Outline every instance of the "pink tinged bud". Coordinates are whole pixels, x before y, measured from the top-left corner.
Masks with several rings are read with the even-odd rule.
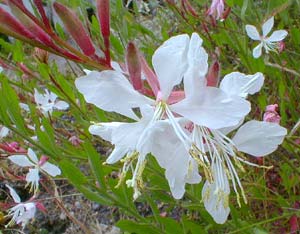
[[[176,5],[174,0],[166,0],[167,3],[173,6],[175,6]]]
[[[298,233],[299,227],[298,221],[298,217],[294,214],[295,215],[292,215],[289,221],[290,227],[290,232],[291,234],[295,234]]]
[[[45,10],[44,11],[42,0],[33,0],[34,3],[37,8],[37,9],[39,12],[43,22],[46,28],[50,30],[51,31],[52,31],[51,26],[49,20],[46,15]]]
[[[28,69],[26,65],[22,63],[18,63],[19,68],[26,74],[32,75],[30,74],[32,74],[31,70]]]
[[[267,122],[270,122],[279,124],[281,119],[281,118],[278,113],[270,112],[266,112],[263,117],[263,120]]]
[[[129,74],[129,77],[135,90],[139,90],[143,88],[143,85],[141,77],[141,65],[139,53],[137,49],[133,43],[131,42],[129,42],[127,47],[126,60],[128,70]]]
[[[34,57],[39,61],[46,64],[48,63],[49,53],[46,51],[37,47],[34,50]]]
[[[231,12],[231,8],[229,7],[223,12],[222,19],[223,20],[227,19],[227,18]]]
[[[48,212],[47,211],[47,210],[44,205],[40,202],[37,202],[35,203],[36,207],[37,208],[44,213]]]
[[[159,84],[157,77],[153,71],[152,70],[147,63],[147,62],[143,56],[140,56],[140,59],[142,71],[145,76],[148,83],[152,90],[155,95],[156,96],[157,96],[160,89]]]
[[[38,163],[39,166],[41,166],[45,164],[48,160],[50,158],[46,157],[48,156],[42,155]]]
[[[268,112],[277,112],[278,108],[278,104],[273,104],[266,106],[266,107],[265,111]]]
[[[25,40],[32,39],[33,39],[36,37],[12,16],[2,8],[0,6],[0,32],[2,32],[15,37],[22,38]]]
[[[104,41],[105,51],[104,51],[107,63],[110,65],[110,42],[109,38],[110,34],[110,11],[109,0],[97,0],[96,4],[97,8],[98,16],[100,23],[100,28],[102,36]]]
[[[37,19],[24,7],[22,0],[21,2],[13,0],[9,0],[11,1],[8,1],[9,5],[10,8],[16,18],[33,34],[34,34],[35,38],[45,45],[49,46],[53,45],[53,43],[49,35],[46,33],[44,31],[35,21],[37,21]],[[31,17],[28,16],[31,15]]]
[[[285,42],[283,41],[279,41],[278,44],[278,49],[279,53],[282,53],[284,51],[285,47]]]
[[[71,35],[81,49],[85,55],[90,56],[94,55],[95,53],[95,49],[93,45],[92,41],[88,34],[86,32],[80,20],[76,15],[75,12],[74,12],[65,6],[57,2],[56,1],[53,5],[56,12],[60,18],[63,22],[66,29]]]
[[[218,86],[219,82],[220,66],[219,62],[217,60],[213,62],[210,67],[208,73],[206,77],[207,81],[207,86],[216,87]]]
[[[222,19],[223,14],[225,6],[224,1],[225,0],[213,0],[211,5],[207,12],[208,15],[210,15],[216,19],[216,20],[221,19]]]
[[[83,141],[81,140],[76,136],[73,136],[69,138],[69,143],[70,141],[73,146],[77,146],[81,144]]]
[[[272,104],[274,105],[268,105],[266,108],[265,112],[263,116],[263,120],[267,122],[270,122],[279,124],[281,119],[280,115],[277,112],[278,105],[276,104]]]
[[[192,15],[195,17],[198,17],[198,15],[195,9],[194,9],[189,1],[190,0],[182,0],[182,4],[183,4],[185,9]]]

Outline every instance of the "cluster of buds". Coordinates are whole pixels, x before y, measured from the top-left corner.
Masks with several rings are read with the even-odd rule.
[[[104,44],[100,49],[102,54],[97,54],[98,49],[96,49],[91,38],[76,13],[67,7],[57,2],[54,2],[53,7],[63,23],[66,30],[74,40],[79,48],[76,48],[58,36],[46,15],[42,0],[34,0],[33,2],[37,10],[38,17],[28,8],[26,2],[15,0],[7,0],[4,4],[0,4],[0,32],[18,39],[34,46],[74,61],[80,63],[102,70],[111,68],[110,63],[110,45],[109,38],[110,34],[109,5],[109,0],[97,0],[97,9],[101,32]],[[44,52],[38,51],[36,53],[39,60],[45,61],[47,57]]]

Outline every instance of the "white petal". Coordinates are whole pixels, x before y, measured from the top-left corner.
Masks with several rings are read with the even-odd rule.
[[[159,164],[162,167],[166,170],[165,173],[166,178],[168,181],[170,188],[172,194],[175,199],[180,199],[183,197],[185,190],[186,177],[188,173],[189,163],[189,159],[190,157],[181,143],[181,142],[177,141],[177,147],[169,148],[173,146],[166,146],[166,140],[162,142],[163,146],[159,148],[153,149],[153,153]]]
[[[23,218],[27,217],[25,218],[28,219],[34,218],[36,210],[36,206],[35,203],[31,202],[29,203],[25,203],[24,206],[26,210],[26,216]]]
[[[264,78],[263,74],[259,72],[254,74],[255,75],[246,75],[242,73],[238,72],[232,72],[224,77],[221,82],[220,87],[225,92],[230,95],[237,95],[241,97],[245,97],[249,94],[253,94],[259,91],[261,88],[264,82]]]
[[[273,16],[265,22],[262,27],[263,34],[264,38],[272,29],[274,24],[274,16]]]
[[[287,133],[287,130],[276,123],[265,122],[252,120],[248,122],[241,126],[235,135],[232,139],[236,146],[238,150],[249,154],[255,156],[264,156],[271,153],[277,149],[278,145],[282,143],[284,138]]]
[[[154,131],[152,137],[148,139],[151,143],[151,151],[153,155],[156,159],[161,167],[165,169],[165,175],[170,187],[172,195],[176,199],[180,199],[184,195],[186,183],[198,183],[201,177],[196,175],[197,171],[197,165],[195,168],[193,164],[191,164],[191,168],[189,163],[191,158],[181,142],[176,135],[172,126],[166,121],[160,121],[157,123],[157,127]]]
[[[9,129],[8,128],[4,126],[0,126],[0,139],[6,137],[9,133]]]
[[[190,159],[189,163],[190,163],[189,165],[188,172],[185,179],[185,182],[191,184],[197,184],[201,181],[202,177],[199,175],[198,168],[198,164],[194,159]]]
[[[176,112],[184,117],[201,126],[205,126],[209,128],[215,129],[227,127],[232,126],[238,124],[241,119],[250,112],[250,103],[242,98],[236,96],[234,97],[230,97],[223,91],[217,88],[212,87],[208,87],[202,90],[198,95],[193,95],[193,97],[187,98],[171,106],[172,111]]]
[[[246,25],[245,29],[246,28],[247,35],[253,40],[260,40],[260,36],[255,26],[251,25]]]
[[[39,169],[35,168],[33,169],[29,169],[29,171],[26,176],[26,181],[29,183],[31,183],[35,191],[36,187],[37,189],[39,185]]]
[[[20,203],[21,201],[20,197],[19,196],[14,189],[10,186],[6,184],[6,186],[9,190],[10,191],[10,195],[11,195],[15,203]]]
[[[106,163],[111,164],[115,163],[125,156],[128,152],[128,149],[124,147],[118,147],[116,146],[115,148],[109,156],[106,161]]]
[[[67,110],[69,108],[69,104],[67,102],[63,101],[59,101],[55,103],[53,107],[59,110]]]
[[[112,139],[112,143],[116,145],[116,146],[120,146],[125,147],[133,151],[137,149],[139,153],[142,149],[138,149],[137,148],[137,144],[144,145],[140,142],[138,141],[143,141],[143,142],[147,141],[148,134],[147,130],[146,133],[144,130],[148,128],[149,120],[150,119],[143,119],[137,122],[131,123],[125,123],[121,125],[114,131],[113,130]]]
[[[276,30],[278,31],[274,31],[269,38],[268,37],[266,41],[269,42],[278,42],[283,40],[288,34],[289,33],[285,30]]]
[[[22,224],[23,229],[24,228],[30,219],[34,218],[36,210],[36,206],[35,204],[31,202],[32,203],[26,203],[22,206],[24,206],[24,211],[19,212],[19,216],[16,217],[15,220],[17,224]]]
[[[188,53],[188,66],[187,70],[184,75],[184,85],[185,95],[187,96],[192,95],[193,91],[199,92],[199,86],[195,87],[195,82],[196,82],[200,83],[200,87],[206,85],[206,79],[203,77],[206,75],[208,68],[208,55],[202,46],[202,40],[197,33],[193,33],[190,41]]]
[[[215,193],[216,188],[215,184],[211,184],[207,181],[206,181],[203,187],[202,192],[202,196],[205,208],[208,212],[213,218],[216,223],[220,224],[224,224],[226,221],[230,212],[230,209],[228,205],[224,205],[225,201],[224,198],[220,198],[219,199],[218,194]],[[229,196],[229,194],[225,194],[225,196]]]
[[[263,44],[261,43],[257,45],[253,50],[253,57],[255,58],[259,58],[261,56],[262,52],[262,48]]]
[[[27,167],[34,166],[34,164],[26,157],[28,156],[22,155],[11,155],[13,156],[9,156],[8,159],[11,160],[11,161],[19,166],[23,167]]]
[[[27,104],[23,103],[19,103],[20,108],[24,110],[25,111],[29,112],[30,110],[29,106]]]
[[[114,61],[112,61],[111,64],[112,68],[116,71],[120,73],[125,73],[119,64],[120,63],[118,63]]]
[[[41,169],[53,177],[54,177],[61,174],[61,172],[60,168],[59,168],[55,165],[51,163],[47,162],[45,162],[41,167]]]
[[[41,105],[46,103],[48,102],[47,98],[43,97],[45,96],[43,95],[36,90],[38,89],[34,89],[34,98],[36,103]]]
[[[100,123],[95,125],[91,125],[89,128],[89,132],[94,135],[100,136],[102,138],[107,141],[112,142],[112,132],[118,127],[125,123],[117,122],[111,122],[109,123]]]
[[[36,164],[38,164],[38,160],[39,161],[34,151],[30,148],[28,148],[28,150],[27,154],[30,159]]]
[[[162,93],[163,100],[167,99],[174,86],[178,84],[182,81],[183,75],[187,67],[187,55],[189,43],[189,38],[187,34],[182,34],[184,35],[180,35],[172,37],[163,43],[155,52],[152,58],[152,63],[160,84],[160,89]]]
[[[244,122],[244,118],[240,120],[238,124],[232,126],[219,129],[217,130],[221,131],[224,135],[227,135],[231,132],[235,130],[240,127],[243,123]]]
[[[76,79],[75,84],[78,90],[83,94],[86,101],[93,104],[102,109],[106,111],[114,111],[131,118],[137,119],[135,114],[132,110],[132,108],[139,107],[147,104],[151,104],[153,102],[146,97],[135,91],[129,81],[122,74],[115,71],[108,71],[98,72],[94,71],[85,76]]]
[[[87,69],[83,69],[83,72],[87,75],[93,71]]]

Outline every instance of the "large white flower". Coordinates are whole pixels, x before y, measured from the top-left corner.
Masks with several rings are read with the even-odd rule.
[[[29,167],[29,171],[26,176],[26,180],[28,184],[31,184],[31,190],[33,189],[35,193],[37,192],[39,185],[39,172],[42,172],[54,177],[61,174],[61,170],[55,165],[51,163],[47,162],[47,158],[43,155],[39,161],[34,151],[30,148],[29,147],[27,155],[12,155],[8,157],[9,160],[21,167]]]
[[[229,199],[230,189],[228,179],[232,181],[233,188],[237,196],[237,200],[240,205],[240,192],[245,202],[247,202],[242,185],[235,167],[235,165],[244,171],[241,162],[253,166],[258,166],[247,161],[241,156],[239,152],[243,152],[256,157],[264,156],[273,152],[283,140],[287,132],[286,129],[274,123],[265,122],[252,120],[245,123],[239,128],[232,139],[226,136],[229,133],[239,127],[241,123],[235,126],[229,128],[217,129],[209,129],[197,126],[194,132],[199,148],[204,151],[211,162],[212,166],[212,181],[206,181],[202,193],[205,207],[217,223],[223,223],[226,221],[230,211],[229,206]],[[220,85],[221,89],[233,96],[247,97],[248,94],[253,94],[257,92],[261,89],[264,79],[262,73],[257,73],[253,75],[247,75],[235,72],[225,76]]]
[[[61,110],[66,110],[69,108],[69,104],[64,101],[57,101],[57,95],[54,93],[50,92],[47,90],[46,89],[44,94],[39,93],[35,88],[34,90],[34,98],[38,108],[44,115],[47,115],[48,113],[51,115],[54,109]]]
[[[174,115],[180,115],[200,125],[206,126],[210,128],[218,128],[230,126],[237,124],[250,110],[250,104],[242,98],[236,97],[231,97],[220,89],[203,85],[205,81],[204,77],[207,72],[208,66],[207,60],[208,56],[202,46],[202,39],[194,32],[190,38],[186,34],[173,37],[163,43],[155,52],[152,58],[152,62],[159,84],[159,91],[155,101],[137,92],[123,74],[117,71],[106,71],[98,72],[94,71],[82,77],[76,79],[75,84],[79,91],[83,94],[86,101],[93,104],[106,111],[113,111],[134,119],[139,120],[132,108],[151,106],[154,110],[152,116],[147,125],[143,124],[144,132],[135,137],[143,137],[148,136],[156,121],[167,118],[173,127],[176,134],[184,146],[187,152],[197,152],[197,150],[190,150],[195,146],[190,138],[178,123],[178,119]],[[174,104],[169,104],[169,97],[174,87],[182,82],[183,78],[185,87],[185,99]],[[148,145],[149,141],[142,139],[136,140]],[[129,127],[127,131],[131,131]]]
[[[5,186],[9,189],[11,196],[16,204],[16,205],[9,209],[8,212],[8,216],[12,216],[11,219],[11,221],[6,225],[9,226],[10,226],[14,224],[14,223],[19,224],[21,224],[23,228],[24,228],[30,219],[34,218],[36,210],[36,204],[33,202],[21,202],[21,200],[19,196],[16,192],[11,186],[7,185]]]
[[[277,30],[272,33],[270,37],[268,35],[272,29],[274,24],[274,18],[273,16],[265,22],[262,26],[262,35],[260,35],[260,34],[255,26],[251,25],[246,25],[246,30],[247,34],[252,40],[256,40],[261,42],[253,49],[253,57],[256,58],[260,57],[262,53],[263,46],[267,54],[270,51],[275,51],[278,47],[278,42],[281,41],[287,36],[288,32],[285,30]]]

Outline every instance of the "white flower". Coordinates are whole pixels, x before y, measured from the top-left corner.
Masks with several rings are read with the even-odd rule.
[[[225,135],[238,128],[241,123],[235,126],[229,128],[217,129],[209,129],[197,126],[198,130],[194,131],[197,136],[199,148],[206,152],[206,155],[212,163],[212,171],[213,181],[206,181],[203,189],[202,194],[205,207],[217,223],[223,224],[226,221],[230,211],[229,206],[229,193],[230,195],[229,178],[232,182],[233,188],[237,196],[238,203],[240,206],[240,192],[245,202],[247,201],[240,179],[234,165],[238,166],[242,170],[244,170],[241,162],[252,166],[258,166],[249,162],[244,159],[239,152],[246,153],[256,157],[264,156],[273,152],[283,140],[287,132],[286,129],[277,124],[253,120],[247,122],[239,128],[232,139]],[[233,96],[245,97],[249,94],[253,94],[259,91],[262,86],[264,78],[260,72],[253,75],[247,75],[235,72],[225,76],[220,85],[221,89]]]
[[[266,53],[269,53],[269,51],[276,51],[277,48],[278,50],[278,42],[282,41],[287,35],[289,33],[285,30],[277,30],[272,33],[271,36],[266,36],[269,34],[273,27],[274,23],[274,18],[273,16],[265,22],[262,26],[262,35],[260,35],[256,27],[252,25],[246,25],[246,30],[247,34],[252,40],[256,40],[261,42],[253,49],[253,57],[256,58],[260,57],[262,53],[262,48],[263,46],[266,51]]]
[[[11,220],[8,224],[7,226],[10,226],[14,224],[14,223],[19,224],[21,224],[23,228],[24,228],[30,219],[34,218],[36,210],[36,206],[34,202],[21,202],[21,200],[19,196],[13,188],[8,185],[5,186],[8,188],[13,199],[16,204],[16,205],[9,209],[8,212],[8,216],[12,216]]]
[[[31,190],[33,189],[35,193],[37,192],[39,185],[39,172],[43,172],[50,175],[50,176],[54,177],[61,174],[61,172],[59,168],[55,165],[51,163],[47,162],[47,158],[43,155],[39,161],[34,151],[30,148],[29,147],[27,155],[12,155],[7,158],[19,166],[24,167],[29,167],[29,171],[26,176],[26,180],[30,185],[31,183]]]
[[[63,101],[56,101],[57,97],[57,95],[47,90],[45,90],[45,94],[43,94],[39,93],[35,88],[34,91],[34,98],[38,108],[38,110],[39,108],[44,115],[51,114],[54,109],[63,110],[65,110],[69,108],[69,104]]]
[[[242,98],[236,97],[232,98],[220,89],[202,85],[205,81],[204,77],[208,69],[208,55],[202,47],[202,39],[194,32],[190,38],[186,34],[173,37],[163,43],[155,52],[152,58],[152,62],[157,78],[159,85],[159,90],[155,101],[150,99],[136,91],[125,76],[121,73],[117,71],[108,71],[98,72],[94,71],[85,76],[76,79],[75,84],[78,90],[83,94],[86,101],[93,104],[106,111],[114,111],[133,119],[139,120],[132,108],[150,108],[154,109],[145,120],[144,114],[141,121],[131,124],[120,124],[117,129],[124,129],[119,135],[124,136],[118,144],[128,146],[127,142],[130,138],[133,143],[138,161],[134,175],[144,167],[145,155],[139,151],[143,148],[149,149],[147,153],[154,151],[151,142],[146,140],[153,132],[158,121],[167,118],[174,130],[176,135],[183,145],[186,151],[190,152],[194,145],[187,133],[182,128],[178,122],[178,118],[175,118],[174,113],[183,116],[197,124],[213,128],[218,128],[225,127],[237,124],[250,110],[250,104]],[[169,98],[174,87],[182,82],[184,76],[186,99],[174,104],[169,104]],[[120,159],[124,153],[118,146],[114,151],[119,152],[117,159]],[[128,132],[135,132],[139,131],[131,138],[127,136]],[[131,153],[129,157],[127,154],[127,161],[133,157]],[[114,140],[108,140],[117,146]],[[167,135],[164,140],[168,141]],[[94,134],[90,128],[90,133]],[[169,157],[166,153],[164,157]],[[182,169],[186,172],[187,168]],[[107,160],[110,162],[111,157]],[[101,126],[109,126],[105,124]]]
[[[6,127],[5,126],[1,126],[0,124],[0,139],[4,138],[8,135],[10,130]]]

